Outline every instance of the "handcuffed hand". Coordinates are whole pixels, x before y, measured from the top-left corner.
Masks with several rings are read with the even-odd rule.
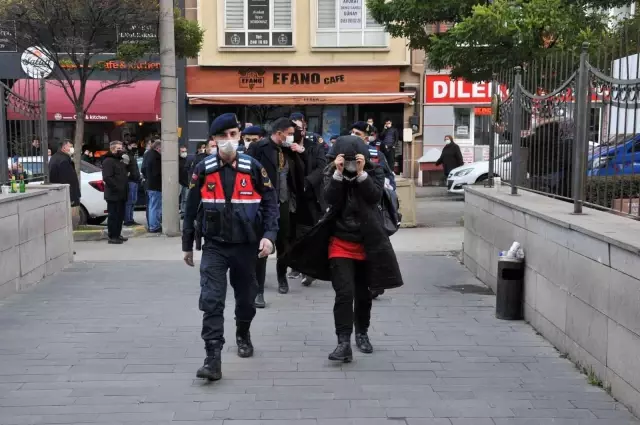
[[[355,158],[356,160],[356,170],[358,175],[360,175],[364,170],[365,163],[365,159],[364,155],[360,154],[357,154]]]
[[[334,161],[337,171],[341,174],[343,173],[344,169],[344,165],[345,161],[344,154],[341,154],[337,156]]]
[[[190,252],[183,252],[184,256],[183,257],[184,261],[188,266],[193,267],[194,267],[193,251],[188,251]]]
[[[263,258],[268,256],[273,253],[274,249],[273,244],[269,239],[263,238],[260,242],[259,247],[259,251],[258,258]]]

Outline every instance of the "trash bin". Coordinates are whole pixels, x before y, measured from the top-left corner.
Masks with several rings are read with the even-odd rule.
[[[523,315],[524,272],[524,263],[523,259],[503,257],[499,257],[498,264],[497,292],[496,297],[496,318],[504,320],[523,320]]]

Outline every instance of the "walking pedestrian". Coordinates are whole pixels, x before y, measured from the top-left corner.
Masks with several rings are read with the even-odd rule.
[[[453,137],[450,135],[446,135],[444,138],[445,145],[439,158],[436,163],[436,166],[442,165],[443,167],[445,185],[450,171],[464,164],[463,157],[459,145],[455,143]]]
[[[179,151],[178,167],[179,177],[180,190],[179,199],[179,210],[181,218],[184,218],[184,214],[186,206],[186,199],[188,191],[189,180],[189,176],[187,165],[187,157],[188,155],[186,146],[180,146]]]
[[[298,210],[296,200],[304,200],[304,161],[300,155],[305,149],[301,146],[294,143],[295,124],[289,119],[284,117],[272,122],[271,136],[251,145],[246,153],[263,165],[270,180],[274,184],[278,198],[280,211],[279,218],[279,229],[276,241],[278,259],[285,253],[295,230],[295,223],[291,224],[292,214]],[[257,264],[256,275],[258,286],[258,292],[255,305],[259,308],[264,308],[266,304],[264,300],[264,290],[266,275],[266,258],[260,258]],[[287,267],[277,260],[276,268],[277,272],[278,290],[279,294],[286,294],[290,290],[287,278]]]
[[[236,339],[238,357],[252,357],[254,350],[250,335],[250,326],[255,314],[254,300],[256,295],[255,273],[257,257],[265,258],[274,252],[274,244],[278,231],[278,207],[276,193],[265,169],[254,159],[247,155],[237,153],[240,136],[239,122],[234,114],[222,114],[213,121],[212,130],[219,148],[215,155],[211,155],[197,165],[191,178],[183,230],[182,247],[185,263],[193,267],[193,244],[195,239],[197,249],[201,233],[205,237],[200,268],[200,282],[201,290],[199,306],[203,316],[201,336],[205,343],[206,357],[203,365],[197,372],[196,377],[213,381],[221,379],[221,352],[225,342],[223,325],[228,271],[235,299]]]
[[[328,159],[333,161],[327,168],[325,175],[325,200],[329,206],[328,212],[319,223],[304,236],[295,242],[282,260],[287,265],[311,277],[323,280],[331,280],[335,293],[333,313],[338,345],[329,356],[330,360],[348,362],[352,361],[351,336],[355,327],[355,340],[357,348],[364,353],[371,353],[373,348],[368,336],[371,314],[372,300],[370,290],[395,288],[403,285],[402,277],[392,245],[382,223],[378,207],[383,193],[384,183],[384,174],[380,166],[369,161],[369,149],[359,137],[343,136],[336,141],[333,152]]]
[[[104,198],[107,202],[108,219],[107,217],[108,239],[108,244],[121,244],[128,240],[121,235],[123,224],[125,217],[125,207],[128,195],[128,163],[130,159],[127,155],[124,159],[123,145],[121,141],[112,141],[110,144],[110,149],[105,156],[102,165],[102,170],[103,180],[105,184]]]

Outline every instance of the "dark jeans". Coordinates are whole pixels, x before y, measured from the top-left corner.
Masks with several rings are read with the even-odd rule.
[[[368,267],[367,262],[343,258],[330,259],[330,264],[332,285],[335,292],[334,313],[334,320],[337,335],[351,335],[355,324],[356,333],[367,333],[370,323],[372,299],[368,286]]]
[[[137,202],[138,188],[138,183],[134,182],[129,182],[128,185],[129,190],[128,193],[128,198],[126,203],[125,214],[125,222],[130,223],[134,221],[134,209]]]
[[[258,246],[254,244],[228,244],[204,240],[200,270],[200,280],[201,292],[199,300],[199,308],[203,313],[202,331],[201,336],[204,341],[216,342],[221,347],[224,343],[224,311],[227,288],[227,270],[230,275],[230,284],[234,291],[235,303],[235,318],[237,323],[250,324],[256,313],[254,302],[256,296],[255,277],[255,262],[257,258]]]
[[[384,154],[389,167],[392,172],[395,173],[395,148],[393,147],[388,147],[384,150]]]
[[[125,216],[125,209],[126,201],[125,200],[121,201],[107,201],[107,208],[108,214],[107,223],[108,235],[109,239],[116,239],[120,237],[122,231],[123,223]]]
[[[280,210],[279,229],[275,245],[277,256],[279,259],[285,253],[288,248],[290,243],[295,237],[295,226],[291,223],[295,222],[295,214],[289,213],[289,202],[280,204]],[[267,257],[257,259],[256,268],[256,276],[258,289],[258,293],[263,294],[266,276]],[[286,277],[287,266],[278,259],[276,265],[276,269],[278,278]]]

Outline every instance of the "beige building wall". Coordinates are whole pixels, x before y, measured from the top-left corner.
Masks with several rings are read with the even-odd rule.
[[[344,66],[348,65],[377,66],[383,65],[400,66],[409,66],[411,62],[410,52],[404,39],[395,39],[388,36],[388,46],[380,48],[322,48],[314,47],[316,34],[317,10],[316,0],[293,0],[293,22],[294,44],[293,48],[236,48],[223,46],[224,28],[224,0],[186,0],[186,16],[193,19],[195,10],[200,25],[206,30],[204,45],[197,62],[200,66]]]

